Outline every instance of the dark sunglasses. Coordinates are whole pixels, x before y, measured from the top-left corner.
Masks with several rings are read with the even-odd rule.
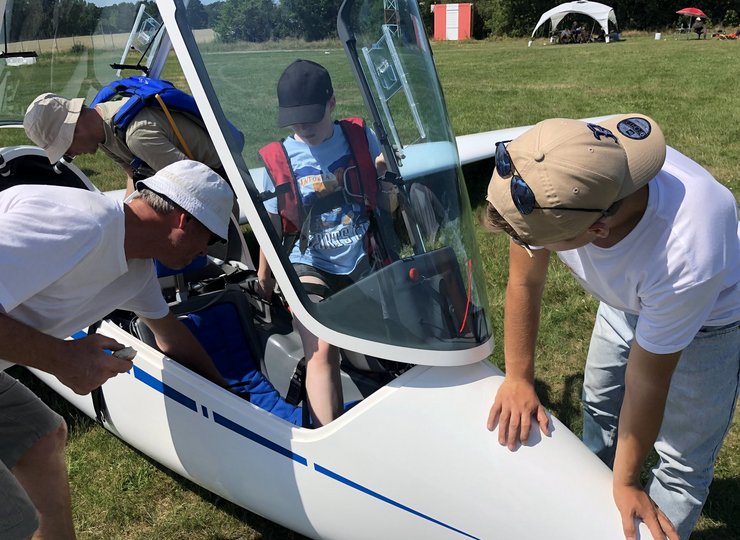
[[[221,243],[225,243],[225,240],[219,236],[209,230],[210,234],[209,239],[207,245],[210,247]],[[204,228],[208,230],[206,226],[196,218],[190,214],[185,213],[188,220],[193,220],[200,224]],[[166,197],[161,196],[164,198]]]
[[[529,215],[534,209],[547,210],[561,210],[604,213],[605,209],[563,207],[559,206],[545,207],[539,206],[531,189],[518,172],[504,143],[496,143],[495,158],[495,168],[498,174],[503,178],[511,176],[510,188],[512,199],[518,211],[523,215]]]
[[[215,234],[211,233],[208,243],[208,246],[213,246],[217,244],[220,244],[225,243],[225,240],[219,236]]]

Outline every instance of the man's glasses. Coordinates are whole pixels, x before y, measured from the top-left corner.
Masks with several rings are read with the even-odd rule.
[[[208,246],[213,246],[219,244],[224,244],[226,243],[224,239],[219,236],[215,234],[211,233],[208,243]]]
[[[560,210],[604,213],[605,209],[563,207],[559,206],[547,207],[539,206],[531,189],[518,172],[504,143],[497,143],[495,153],[495,167],[498,174],[503,178],[511,176],[510,189],[512,199],[518,211],[523,215],[529,215],[534,209],[547,210]]]

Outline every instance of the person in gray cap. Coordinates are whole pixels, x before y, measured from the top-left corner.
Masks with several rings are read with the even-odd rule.
[[[0,275],[0,394],[0,497],[9,503],[0,505],[0,538],[28,538],[36,529],[44,537],[66,539],[74,537],[64,456],[66,429],[63,419],[40,401],[30,390],[3,371],[13,363],[48,371],[78,394],[87,394],[113,376],[131,370],[133,362],[107,354],[104,349],[117,351],[124,346],[109,337],[95,334],[76,340],[63,339],[99,320],[118,307],[136,313],[152,330],[163,353],[220,385],[227,385],[211,360],[188,329],[172,315],[161,293],[151,258],[157,258],[173,269],[183,267],[205,252],[210,241],[226,238],[233,195],[227,183],[206,165],[189,160],[173,163],[137,185],[138,191],[125,202],[113,200],[101,193],[59,186],[19,185],[0,192]]]
[[[636,538],[634,518],[642,519],[655,538],[688,539],[706,500],[717,455],[731,424],[740,388],[740,242],[736,201],[731,192],[694,161],[667,146],[659,126],[649,117],[629,113],[596,124],[564,119],[545,120],[508,144],[497,146],[495,170],[488,189],[488,215],[491,228],[505,231],[512,237],[504,319],[505,379],[497,393],[487,424],[492,431],[498,422],[498,441],[513,450],[528,439],[534,416],[541,431],[549,435],[548,417],[534,390],[535,343],[550,251],[556,253],[583,287],[601,301],[591,339],[583,384],[583,441],[614,471],[613,492],[627,538]],[[640,480],[641,468],[653,446],[660,457],[644,490]]]
[[[175,123],[189,149],[183,147],[164,111],[157,107],[143,107],[126,128],[125,133],[117,134],[113,126],[113,118],[128,98],[100,103],[94,108],[85,107],[83,98],[68,99],[52,93],[40,94],[29,106],[24,119],[24,128],[29,138],[39,147],[46,151],[51,163],[57,163],[63,156],[74,157],[81,154],[94,154],[99,148],[120,165],[127,175],[127,194],[133,192],[135,167],[145,171],[141,176],[148,176],[168,165],[188,158],[188,150],[192,159],[199,161],[216,170],[220,170],[221,163],[214,145],[202,125],[186,114],[176,111],[171,112]]]

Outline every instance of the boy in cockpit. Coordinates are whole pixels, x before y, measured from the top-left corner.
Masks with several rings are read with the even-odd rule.
[[[336,102],[329,72],[322,66],[309,60],[297,60],[285,69],[278,82],[278,127],[290,127],[294,133],[281,142],[271,143],[259,151],[267,168],[265,185],[274,184],[279,194],[264,203],[277,231],[281,233],[292,264],[309,297],[317,302],[355,282],[370,271],[381,250],[375,239],[373,221],[379,198],[388,196],[379,187],[378,177],[385,169],[379,143],[374,133],[357,117],[335,122],[332,117]],[[306,362],[306,394],[313,425],[322,426],[337,418],[343,411],[339,350],[311,333],[296,320],[302,340]],[[260,292],[266,297],[271,295],[273,285],[270,268],[262,254],[258,272]]]

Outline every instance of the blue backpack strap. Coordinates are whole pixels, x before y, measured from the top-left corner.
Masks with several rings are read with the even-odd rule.
[[[160,106],[154,96],[158,94],[168,108],[178,112],[186,113],[197,120],[204,128],[202,116],[193,96],[177,88],[170,81],[140,76],[134,76],[114,81],[101,89],[90,104],[91,109],[100,103],[109,101],[117,96],[129,97],[128,101],[117,111],[113,118],[114,131],[122,136],[130,123],[144,106]],[[229,129],[240,150],[244,148],[245,138],[242,132],[235,127],[232,123],[228,122]]]

